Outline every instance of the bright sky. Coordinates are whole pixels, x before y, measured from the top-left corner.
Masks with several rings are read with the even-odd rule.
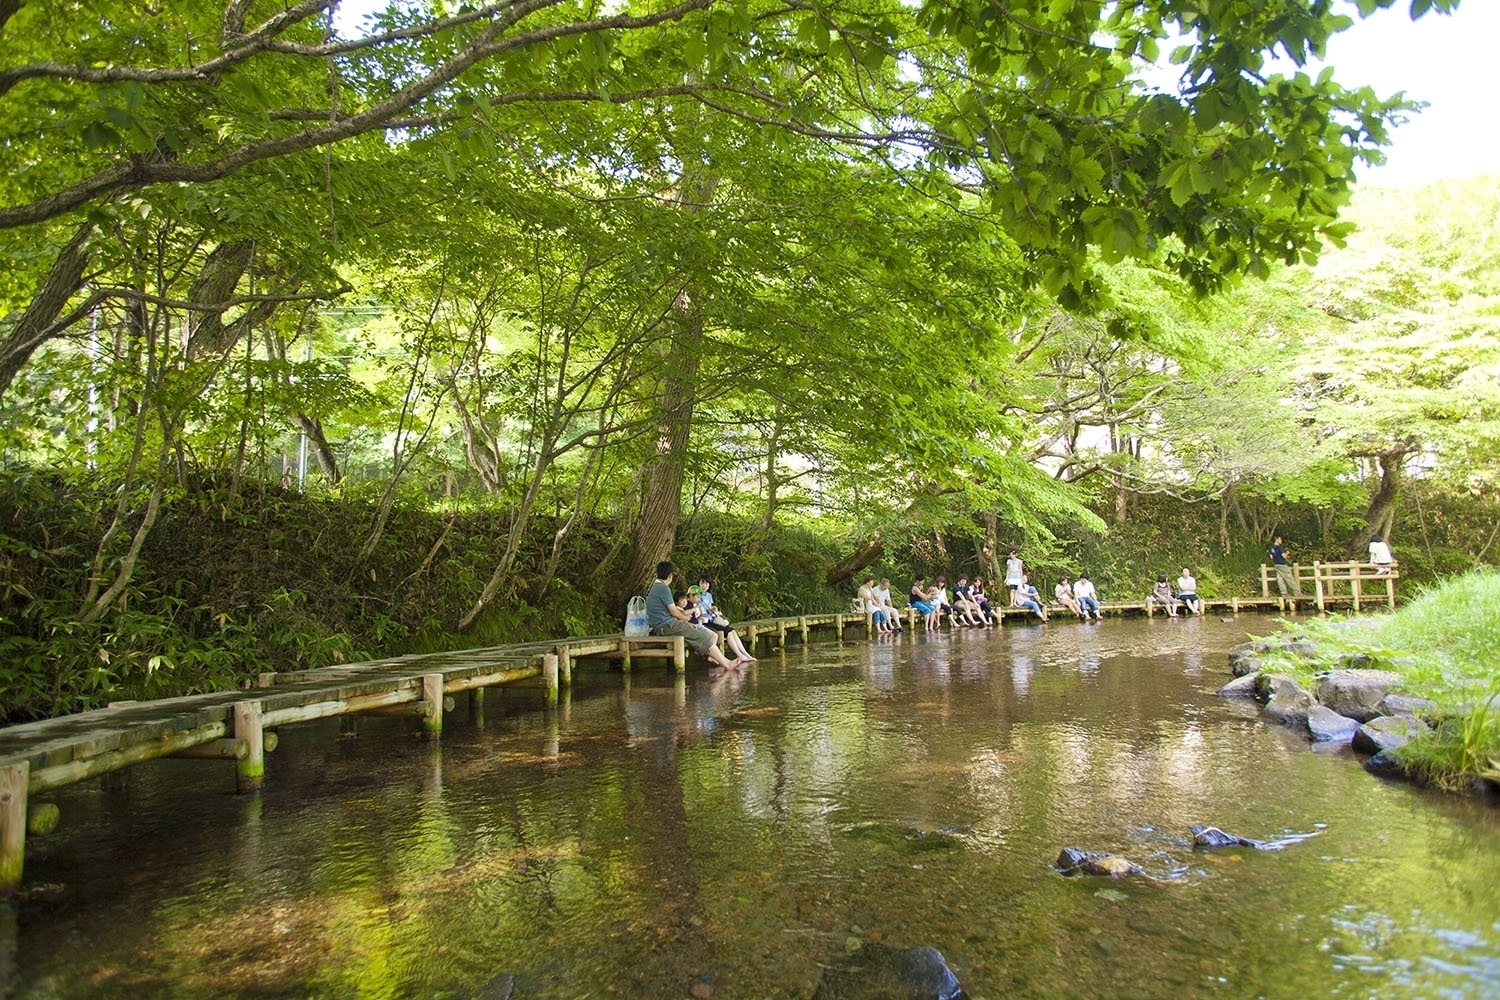
[[[1345,87],[1371,85],[1382,98],[1404,90],[1408,98],[1428,102],[1429,106],[1394,131],[1386,165],[1363,171],[1361,179],[1378,184],[1404,185],[1486,174],[1500,174],[1500,102],[1495,80],[1500,58],[1495,46],[1500,36],[1500,0],[1462,0],[1459,9],[1449,17],[1430,13],[1414,23],[1408,18],[1409,0],[1397,0],[1396,5],[1334,37],[1329,44],[1328,61]]]

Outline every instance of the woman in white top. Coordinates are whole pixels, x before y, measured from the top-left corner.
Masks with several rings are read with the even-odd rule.
[[[1202,604],[1197,594],[1197,588],[1196,581],[1189,568],[1184,567],[1177,581],[1177,597],[1187,608],[1190,612],[1196,615],[1202,615],[1203,611]]]
[[[1019,591],[1022,585],[1023,569],[1023,563],[1016,550],[1012,549],[1009,553],[1006,563],[1005,585],[1010,589],[1010,605],[1014,607],[1019,605],[1020,596]]]
[[[1369,558],[1371,563],[1377,566],[1376,575],[1388,575],[1391,571],[1394,560],[1392,553],[1388,545],[1379,535],[1372,537],[1369,546]]]
[[[1062,577],[1055,588],[1055,597],[1057,602],[1076,616],[1087,619],[1087,614],[1082,611],[1080,606],[1074,595],[1072,587],[1067,577]]]

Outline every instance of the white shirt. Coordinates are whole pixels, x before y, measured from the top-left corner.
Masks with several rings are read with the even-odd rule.
[[[1370,562],[1376,564],[1390,564],[1395,560],[1387,543],[1383,541],[1371,541],[1369,545]]]
[[[1180,595],[1182,593],[1196,594],[1196,582],[1195,578],[1189,575],[1183,575],[1178,578],[1177,583],[1177,589]]]
[[[1014,585],[1020,585],[1023,572],[1023,563],[1021,559],[1017,558],[1008,558],[1006,565],[1006,577],[1005,581],[1007,586]]]
[[[1095,587],[1090,580],[1084,579],[1079,579],[1073,587],[1073,594],[1076,599],[1081,599],[1086,597],[1097,599]]]

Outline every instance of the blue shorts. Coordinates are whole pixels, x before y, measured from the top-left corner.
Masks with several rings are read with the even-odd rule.
[[[931,604],[925,601],[912,601],[910,606],[925,615],[933,613],[935,609]]]

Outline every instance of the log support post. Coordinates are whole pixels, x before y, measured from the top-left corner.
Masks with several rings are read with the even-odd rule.
[[[422,702],[428,707],[428,711],[420,718],[424,737],[430,741],[441,739],[445,701],[443,674],[438,673],[422,675]]]
[[[1320,562],[1315,560],[1313,564],[1313,576],[1316,604],[1320,613],[1325,613],[1325,598],[1323,574],[1323,568]]]
[[[838,643],[842,645],[844,637],[844,626],[845,622],[843,614],[835,614],[835,625],[837,632]]]
[[[684,636],[672,636],[672,661],[677,674],[685,674],[686,666],[686,645]]]
[[[476,729],[484,729],[484,704],[485,688],[477,687],[469,690],[468,713],[469,719]]]
[[[803,615],[798,617],[798,623],[802,644],[806,645],[810,643],[810,624],[807,616]]]
[[[571,658],[569,645],[561,642],[556,648],[559,665],[559,673],[560,683],[564,686],[571,686]]]
[[[631,670],[631,648],[629,640],[622,638],[619,645],[619,650],[621,654],[621,667],[623,672],[628,675]]]
[[[558,699],[558,658],[556,654],[545,654],[542,659],[542,675],[545,694],[545,700],[548,707],[555,707]],[[681,637],[676,637],[677,642],[681,643]]]
[[[264,744],[262,722],[262,701],[246,701],[233,704],[233,737],[246,743],[246,755],[236,760],[236,790],[242,794],[257,791],[262,787],[264,776]]]
[[[786,622],[782,619],[777,619],[777,646],[778,650],[785,648],[786,632]]]
[[[1395,610],[1394,579],[1391,575],[1386,577],[1388,607],[1393,611]]]
[[[874,635],[874,622],[873,613],[866,611],[865,618],[865,629],[867,639],[873,639]]]
[[[1357,563],[1351,563],[1350,568],[1351,574],[1352,608],[1355,613],[1360,612],[1361,596],[1361,566]]]
[[[27,816],[27,802],[30,765],[28,760],[0,768],[0,897],[9,898],[14,896],[21,882],[23,870]]]
[[[759,630],[757,625],[748,625],[746,637],[748,650],[753,654],[755,653],[757,641],[759,637]]]

